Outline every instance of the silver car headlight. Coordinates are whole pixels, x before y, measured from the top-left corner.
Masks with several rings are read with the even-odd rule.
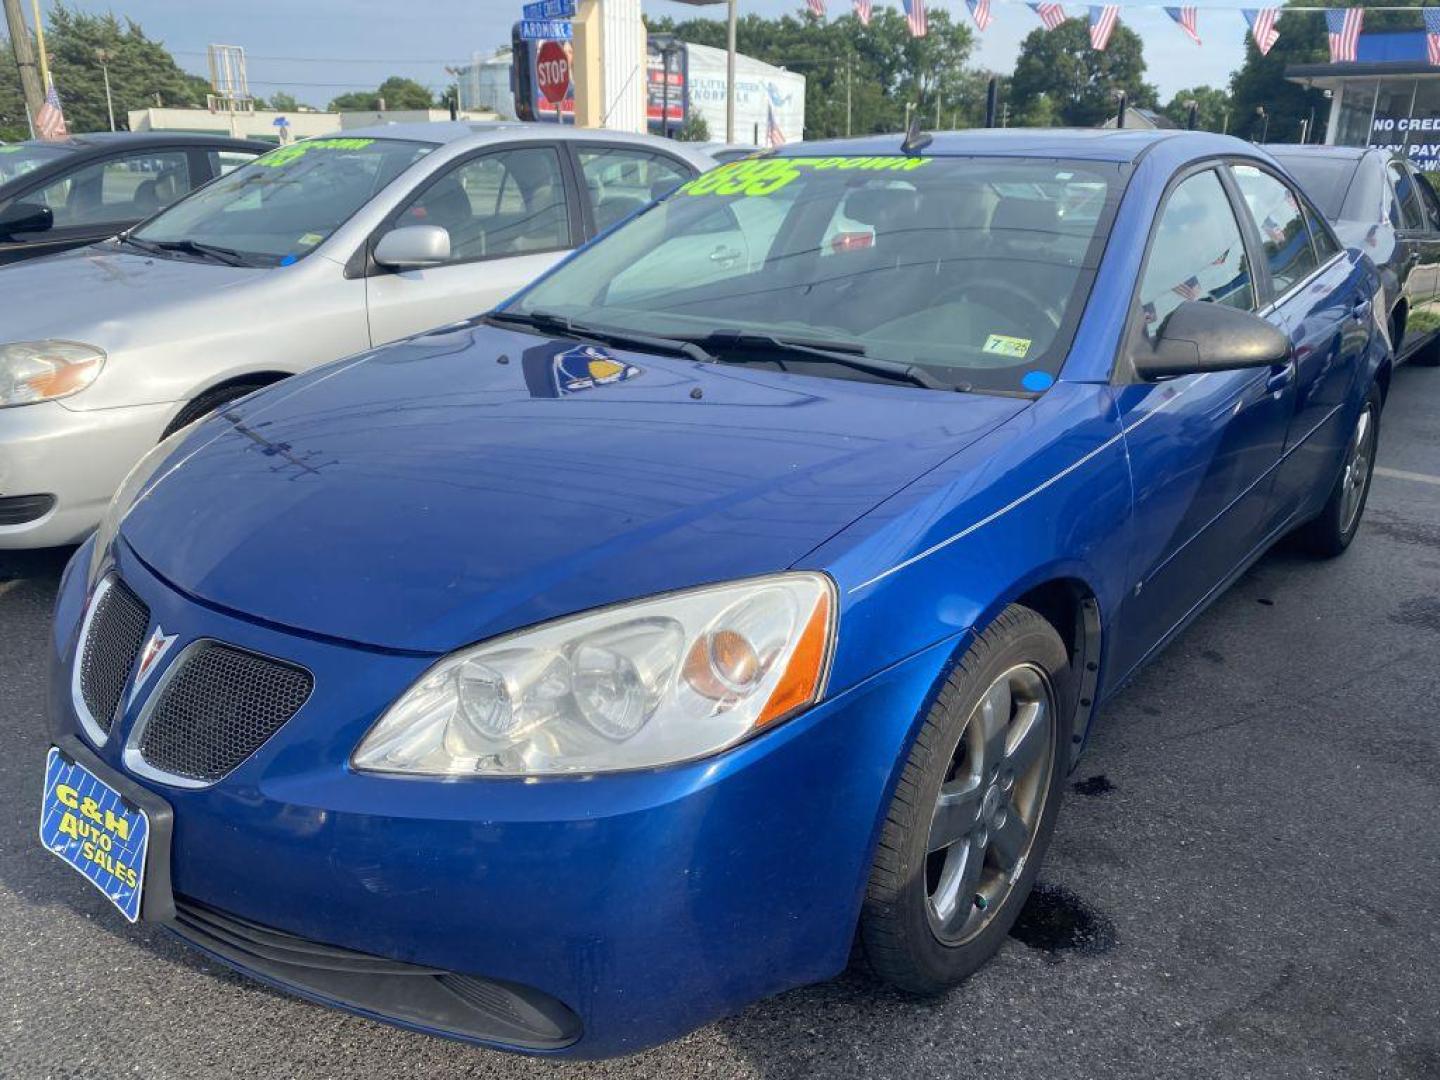
[[[180,441],[191,432],[191,426],[186,426],[164,439],[147,453],[128,473],[110,502],[96,531],[87,581],[92,588],[103,566],[122,522]]]
[[[0,343],[0,407],[18,406],[70,396],[91,385],[99,374],[106,358],[105,352],[93,346],[67,341],[44,341]]]
[[[437,777],[530,776],[643,769],[694,759],[725,749],[791,716],[820,699],[833,646],[836,603],[833,584],[826,575],[804,571],[693,589],[555,621],[460,650],[439,661],[387,710],[364,737],[351,758],[356,770]]]

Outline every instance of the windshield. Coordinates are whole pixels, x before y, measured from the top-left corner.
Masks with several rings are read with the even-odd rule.
[[[149,244],[191,244],[226,250],[253,266],[288,264],[306,256],[396,177],[432,149],[431,145],[397,140],[362,138],[326,138],[303,141],[279,148],[230,173],[179,202],[132,233],[135,238]]]
[[[5,184],[73,152],[68,148],[27,143],[8,145],[0,145],[0,187]]]
[[[1024,393],[1043,390],[1054,381],[1083,306],[1120,190],[1120,165],[1024,158],[886,157],[764,158],[727,164],[698,178],[571,260],[523,294],[506,311],[563,315],[580,324],[704,342],[722,360],[754,362],[741,346],[717,349],[712,344],[762,335],[819,346],[843,346],[872,359],[921,369],[947,387]],[[805,354],[776,355],[772,342],[767,354],[778,367],[841,378],[877,377],[872,373]]]
[[[1356,171],[1357,159],[1308,154],[1277,155],[1278,159],[1324,216],[1332,222],[1340,218],[1347,192]]]

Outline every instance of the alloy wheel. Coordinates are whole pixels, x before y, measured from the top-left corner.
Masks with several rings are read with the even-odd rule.
[[[1375,444],[1375,426],[1373,422],[1373,408],[1367,405],[1360,414],[1347,454],[1342,477],[1341,512],[1340,517],[1342,533],[1348,534],[1354,526],[1364,499]]]
[[[1048,677],[1037,667],[1026,662],[1008,669],[990,685],[966,722],[934,807],[928,841],[926,867],[927,909],[932,930],[947,945],[961,945],[978,935],[997,913],[1024,869],[1042,813],[1054,766],[1055,699]]]

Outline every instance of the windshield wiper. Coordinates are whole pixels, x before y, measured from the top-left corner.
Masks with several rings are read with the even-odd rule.
[[[128,233],[122,233],[116,238],[118,243],[133,247],[149,254],[163,254],[163,249],[160,245],[147,241],[139,240]]]
[[[618,329],[590,326],[554,312],[535,310],[526,313],[503,310],[485,316],[488,322],[503,324],[516,324],[581,340],[586,339],[602,343],[624,345],[649,350],[677,353],[701,363],[713,363],[718,359],[696,343],[688,340],[647,335]]]
[[[772,334],[741,331],[718,330],[691,340],[705,348],[725,352],[732,349],[771,354],[762,358],[778,364],[785,371],[785,365],[772,354],[797,354],[818,359],[891,380],[907,382],[927,389],[950,391],[967,391],[969,386],[946,382],[920,366],[866,355],[866,347],[859,343],[782,337]],[[724,362],[744,362],[744,358],[725,358]]]
[[[186,239],[184,240],[151,242],[153,247],[166,251],[174,251],[201,256],[223,264],[238,267],[247,265],[247,259],[238,252],[226,248]]]

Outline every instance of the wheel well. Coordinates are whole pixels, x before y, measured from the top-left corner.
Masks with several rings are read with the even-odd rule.
[[[198,392],[191,397],[192,401],[219,391],[239,386],[246,386],[257,388],[277,382],[291,376],[288,372],[264,371],[239,375],[223,381]]]
[[[1083,745],[1095,711],[1101,654],[1102,630],[1099,605],[1093,593],[1084,582],[1071,578],[1050,580],[1034,587],[1016,599],[1016,603],[1033,609],[1054,626],[1069,654],[1072,674],[1071,691],[1076,697],[1072,735],[1072,767]]]
[[[1406,326],[1408,315],[1408,306],[1406,300],[1402,299],[1392,308],[1390,319],[1392,326],[1391,332],[1393,339],[1391,343],[1392,349],[1398,353]]]

